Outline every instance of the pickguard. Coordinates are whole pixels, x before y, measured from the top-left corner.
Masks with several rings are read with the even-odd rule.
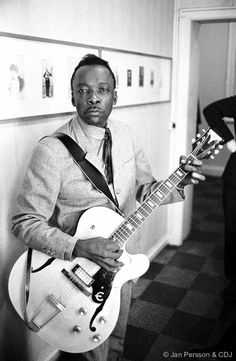
[[[112,284],[115,274],[115,273],[104,270],[106,269],[100,268],[98,272],[93,276],[94,279],[92,297],[93,301],[100,304],[97,308],[90,321],[90,325],[89,326],[91,331],[94,332],[96,331],[96,327],[92,326],[94,320],[99,313],[100,313],[104,306],[107,299],[108,298],[112,288]]]

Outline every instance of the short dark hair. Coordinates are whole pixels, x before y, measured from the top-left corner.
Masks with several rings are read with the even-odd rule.
[[[105,60],[93,54],[86,54],[80,61],[74,70],[74,71],[71,78],[71,90],[73,90],[73,80],[78,69],[82,67],[82,66],[91,65],[101,65],[107,68],[111,74],[114,84],[114,90],[116,87],[116,80],[114,74],[109,65],[108,61]]]

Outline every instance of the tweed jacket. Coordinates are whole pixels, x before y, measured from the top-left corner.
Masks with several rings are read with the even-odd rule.
[[[35,148],[24,179],[22,189],[18,197],[16,214],[12,217],[13,227],[13,233],[31,247],[52,256],[71,261],[74,247],[77,240],[74,236],[79,219],[83,212],[91,207],[100,206],[108,207],[114,210],[114,205],[90,183],[74,161],[63,144],[53,135],[39,141]],[[114,191],[116,195],[122,212],[126,216],[136,209],[136,201],[142,202],[144,198],[157,184],[151,173],[147,160],[142,150],[133,137],[128,127],[124,123],[108,120],[108,126],[111,130],[113,142],[112,153],[114,180]],[[86,157],[103,175],[103,171],[87,137],[80,126],[77,116],[56,131],[66,133],[77,142],[86,153]],[[140,237],[137,235],[130,240],[129,251],[137,253],[140,249],[139,244]],[[183,199],[175,190],[167,202],[175,202]]]
[[[205,108],[203,109],[203,113],[209,126],[224,139],[225,143],[235,138],[236,130],[236,96],[226,98],[222,99],[210,104]],[[223,174],[223,178],[224,182],[229,183],[232,187],[236,188],[236,151],[230,155],[228,160]],[[223,117],[229,117],[234,119],[234,136],[231,131],[225,122]]]

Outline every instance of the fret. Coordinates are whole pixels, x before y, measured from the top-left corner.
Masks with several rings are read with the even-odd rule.
[[[128,222],[124,223],[125,229],[129,232],[130,232],[131,235],[133,233],[135,229],[131,223],[127,221]]]
[[[155,194],[159,199],[160,200],[162,200],[164,198],[164,194],[161,192],[159,191],[161,190],[157,190],[154,192]]]
[[[115,231],[114,235],[115,237],[119,237],[121,239],[125,241],[127,238],[128,240],[129,234],[124,232],[123,224]]]
[[[127,239],[125,236],[125,238],[121,236],[123,235],[119,232],[119,229],[115,231],[113,235],[112,233],[111,239],[112,238],[115,243],[116,243],[119,248],[121,248],[124,244]]]
[[[153,194],[155,193],[151,194],[149,198],[154,201],[155,204],[159,205],[161,203],[161,199],[155,194]]]
[[[146,201],[147,204],[153,209],[157,208],[156,207],[156,204],[153,202],[152,201],[149,197]]]
[[[142,221],[136,216],[136,212],[129,217],[128,218],[129,222],[135,227],[137,227],[142,224]]]
[[[140,221],[143,221],[144,219],[143,215],[139,212],[139,210],[140,206],[137,211],[135,213],[137,217]]]
[[[123,245],[125,243],[121,241],[115,237],[114,240],[114,241],[118,246],[120,249]]]
[[[188,173],[188,172],[183,171],[181,167],[179,167],[170,175],[168,179],[159,184],[156,189],[152,192],[138,208],[137,210],[130,215],[128,217],[119,227],[114,233],[111,237],[115,237],[114,238],[116,242],[119,247],[123,246],[126,240],[128,240],[131,236],[142,224],[148,217],[165,199]],[[188,162],[190,158],[189,156]]]
[[[120,229],[120,231],[124,237],[128,238],[132,233],[130,233],[129,229],[125,227],[125,222]]]
[[[153,209],[151,208],[153,207],[149,206],[147,201],[145,201],[142,205],[142,206],[148,213],[149,215],[151,213]]]
[[[172,190],[174,188],[174,184],[169,180],[171,179],[167,179],[163,184],[170,190]]]
[[[187,173],[185,172],[180,168],[179,167],[175,173],[178,177],[180,177],[181,180],[184,178]]]
[[[169,192],[169,190],[167,186],[166,186],[163,182],[160,186],[161,191],[163,192],[165,196],[167,196]]]
[[[149,216],[149,214],[141,205],[139,208],[140,213],[141,213],[146,219],[148,214]]]
[[[175,184],[176,185],[183,179],[179,177],[174,173],[170,178],[172,182],[173,181]]]

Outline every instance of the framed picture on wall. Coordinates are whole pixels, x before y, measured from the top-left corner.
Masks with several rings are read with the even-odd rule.
[[[1,62],[0,71],[0,96],[2,100],[0,110],[0,120],[5,120],[38,116],[45,116],[62,114],[76,112],[71,103],[70,79],[75,67],[83,56],[88,53],[92,53],[98,56],[99,48],[83,46],[71,43],[61,41],[9,34],[0,33]]]
[[[171,58],[99,47],[56,40],[0,32],[1,65],[0,70],[0,96],[2,100],[0,110],[0,121],[6,121],[24,118],[37,117],[48,117],[75,113],[75,109],[71,102],[71,93],[70,80],[75,67],[84,55],[90,53],[100,56],[108,60],[116,78],[118,94],[118,102],[116,106],[120,107],[165,102],[169,102],[171,94],[171,71],[172,63]]]
[[[118,90],[118,101],[116,107],[133,105],[154,103],[165,102],[169,102],[171,98],[171,78],[172,62],[171,58],[157,56],[145,54],[115,50],[102,49],[101,53],[103,58],[108,61],[118,81],[117,92]]]

